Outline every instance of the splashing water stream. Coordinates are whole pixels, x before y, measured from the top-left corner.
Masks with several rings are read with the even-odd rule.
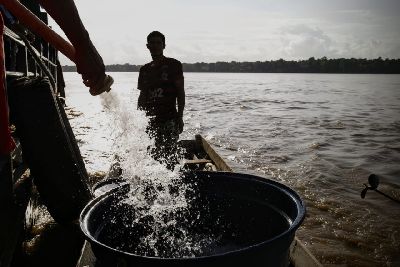
[[[130,103],[123,102],[116,93],[102,94],[102,105],[112,118],[110,122],[115,123],[109,126],[112,130],[113,152],[122,170],[122,176],[130,185],[130,191],[125,199],[116,205],[123,205],[125,209],[130,209],[126,213],[117,215],[123,217],[122,220],[126,227],[130,229],[136,235],[140,234],[140,243],[130,242],[122,242],[117,249],[128,250],[132,253],[148,256],[173,257],[192,257],[201,253],[202,247],[212,242],[215,237],[192,235],[187,227],[189,223],[186,218],[189,211],[187,193],[191,191],[190,186],[181,182],[180,171],[182,164],[178,164],[173,171],[168,170],[165,165],[152,158],[148,152],[154,145],[154,141],[146,133],[146,128],[148,124],[148,119],[143,111],[139,111]],[[107,222],[105,227],[116,229],[121,221],[112,217]],[[183,155],[177,155],[181,162]]]

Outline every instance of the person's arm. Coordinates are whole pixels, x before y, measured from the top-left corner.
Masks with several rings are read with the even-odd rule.
[[[184,80],[183,75],[182,77],[178,79],[175,81],[175,85],[177,89],[177,96],[178,116],[178,121],[179,133],[182,133],[183,131],[184,124],[183,119],[183,114],[185,106],[185,95],[184,84]]]
[[[73,0],[65,0],[61,1],[49,0],[36,0],[58,24],[71,42],[73,46],[77,45],[80,42],[86,42],[89,37],[83,24],[81,20],[77,9]]]
[[[104,84],[105,76],[105,67],[102,58],[92,43],[88,34],[81,20],[77,9],[73,0],[64,0],[60,1],[52,0],[36,0],[50,15],[54,19],[64,32],[74,47],[75,49],[75,53],[77,70],[82,76],[83,81],[86,86],[90,88],[90,93],[94,95],[99,94]]]

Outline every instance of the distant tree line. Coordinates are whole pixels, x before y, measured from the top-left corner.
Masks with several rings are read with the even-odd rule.
[[[325,57],[318,59],[312,57],[306,60],[289,61],[281,59],[272,61],[240,62],[233,61],[229,62],[203,63],[183,63],[183,70],[186,72],[207,72],[260,73],[371,73],[394,74],[400,74],[400,59],[383,59],[380,57],[376,59],[360,59],[352,58],[348,59],[344,58],[333,59],[329,59]],[[127,63],[122,65],[121,64],[107,65],[105,71],[112,72],[136,72],[140,70],[141,65],[132,65]],[[63,66],[63,71],[76,71],[76,66]]]
[[[138,72],[141,66],[139,65],[132,65],[128,63],[124,63],[126,64],[120,64],[106,65],[106,71],[109,72]],[[76,66],[74,65],[72,66],[62,66],[62,70],[65,72],[76,72]]]

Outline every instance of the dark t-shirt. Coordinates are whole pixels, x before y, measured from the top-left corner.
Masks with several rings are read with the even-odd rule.
[[[155,121],[164,121],[176,118],[177,116],[176,103],[177,93],[177,89],[174,82],[179,79],[183,79],[182,63],[176,59],[164,57],[162,61],[156,64],[152,62],[148,63],[141,67],[138,80],[138,89],[142,91],[145,95],[146,103],[144,108],[148,116],[154,116]]]

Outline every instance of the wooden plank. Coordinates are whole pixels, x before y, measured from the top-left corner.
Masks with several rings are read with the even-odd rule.
[[[89,242],[87,241],[85,241],[85,242],[82,249],[81,255],[76,266],[77,267],[91,267],[95,266],[96,262],[96,259],[91,249],[91,246]]]
[[[290,250],[290,261],[293,267],[321,267],[323,266],[315,257],[302,243],[296,236],[295,239],[292,243]]]
[[[197,142],[201,145],[210,158],[214,163],[219,171],[233,172],[232,171],[232,170],[225,162],[215,151],[205,139],[200,135],[196,135],[195,137]]]
[[[194,159],[190,160],[186,160],[185,159],[184,164],[201,164],[212,163],[212,160],[206,159]]]

